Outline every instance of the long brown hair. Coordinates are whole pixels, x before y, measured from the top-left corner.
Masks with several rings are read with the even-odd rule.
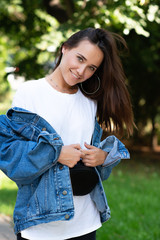
[[[79,86],[84,95],[92,99],[97,100],[97,113],[98,119],[100,124],[105,123],[107,129],[110,131],[114,130],[122,135],[125,128],[130,136],[133,132],[133,128],[134,124],[132,108],[130,97],[125,81],[126,79],[120,58],[120,54],[118,48],[118,44],[122,46],[127,49],[126,41],[119,35],[100,28],[95,29],[93,28],[88,28],[83,30],[79,31],[71,36],[62,46],[65,46],[64,45],[71,49],[77,46],[82,40],[87,39],[92,43],[97,45],[101,50],[104,54],[104,58],[100,66],[96,71],[96,75],[100,78],[100,87],[98,91],[94,94],[86,94],[83,90],[79,84]],[[89,92],[93,92],[97,87],[97,81],[95,81],[95,73],[91,78],[86,80],[83,84],[85,91]],[[61,61],[62,55],[62,47],[61,47],[60,51],[55,68],[57,68]]]

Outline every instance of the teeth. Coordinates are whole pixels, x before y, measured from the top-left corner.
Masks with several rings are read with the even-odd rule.
[[[74,77],[78,79],[80,77],[76,76],[73,72],[71,72]]]

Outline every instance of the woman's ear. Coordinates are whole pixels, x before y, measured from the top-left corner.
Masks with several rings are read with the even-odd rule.
[[[64,44],[62,47],[62,54],[64,54],[66,52],[67,48]]]

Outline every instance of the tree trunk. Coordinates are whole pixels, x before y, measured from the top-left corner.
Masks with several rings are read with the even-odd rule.
[[[153,151],[156,150],[156,149],[158,145],[158,138],[156,133],[155,120],[155,116],[152,116],[152,125],[151,140],[151,146]]]
[[[65,23],[69,19],[66,9],[63,8],[63,5],[62,7],[59,0],[57,4],[57,1],[54,5],[54,0],[53,2],[50,0],[43,0],[43,4],[46,9],[47,13],[56,18],[59,22],[60,23]]]
[[[74,1],[70,0],[64,0],[65,4],[66,11],[69,18],[70,19],[71,19],[75,10],[74,3]]]

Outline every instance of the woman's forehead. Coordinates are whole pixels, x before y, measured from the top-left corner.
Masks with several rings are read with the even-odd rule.
[[[78,45],[74,48],[70,49],[73,51],[78,54],[84,55],[82,56],[88,61],[92,61],[92,65],[93,64],[97,65],[95,64],[97,61],[98,66],[100,61],[101,62],[103,59],[104,54],[103,53],[102,51],[96,44],[92,43],[88,40],[84,40],[80,41]]]

